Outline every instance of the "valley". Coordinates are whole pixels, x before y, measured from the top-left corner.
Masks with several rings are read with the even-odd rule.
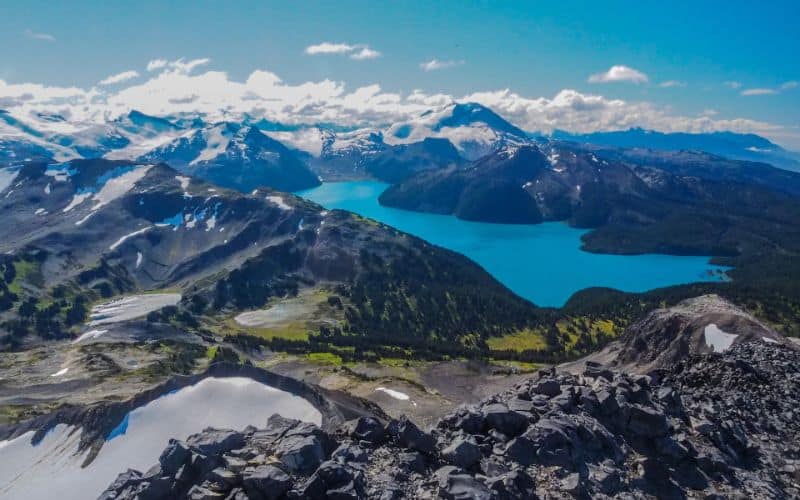
[[[642,426],[614,426],[592,400],[609,401],[606,389],[625,395],[618,405],[657,420],[675,417],[676,404],[647,394],[661,383],[652,370],[672,370],[690,399],[696,396],[681,363],[710,356],[769,356],[792,364],[800,317],[797,288],[800,176],[761,164],[693,152],[657,151],[581,144],[528,134],[482,105],[458,102],[379,128],[280,127],[248,118],[237,121],[153,117],[135,111],[64,138],[3,117],[16,134],[0,143],[5,159],[0,172],[0,449],[10,452],[0,466],[0,496],[44,497],[49,486],[34,479],[46,475],[76,498],[109,488],[105,498],[131,498],[148,489],[212,498],[245,488],[238,456],[228,456],[233,442],[256,468],[268,467],[253,449],[277,445],[281,471],[301,488],[337,488],[314,476],[351,424],[376,418],[388,436],[361,453],[402,472],[409,466],[393,458],[399,448],[416,454],[413,480],[374,478],[377,468],[362,471],[379,484],[406,493],[429,487],[418,479],[449,463],[471,472],[507,476],[509,463],[549,491],[614,491],[604,478],[615,476],[630,490],[652,492],[656,481],[638,483],[632,449],[654,462],[671,486],[701,477],[692,487],[727,486],[714,469],[724,463],[757,491],[790,487],[782,478],[761,482],[743,470],[744,445],[735,440],[736,452],[697,437],[681,440],[690,420],[659,436],[657,449],[641,443]],[[563,474],[577,465],[557,460],[557,479],[541,471],[550,459],[517,456],[543,429],[536,422],[549,416],[571,429],[564,419],[606,426],[626,452],[600,451],[604,465],[576,479]],[[484,483],[455,472],[442,476],[442,492],[460,480],[479,493]],[[713,456],[710,446],[724,449],[715,466],[680,450],[696,448]],[[172,453],[195,457],[182,477],[167,458]],[[563,445],[590,461],[596,458],[578,438]],[[765,455],[777,464],[786,458],[770,446]],[[713,417],[694,406],[687,409],[696,419]],[[237,431],[205,431],[205,424]],[[127,466],[139,470],[113,480]],[[502,488],[529,488],[504,480]]]

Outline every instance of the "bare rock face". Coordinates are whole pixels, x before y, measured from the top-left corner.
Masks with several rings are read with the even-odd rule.
[[[444,416],[428,433],[404,418],[389,423],[365,416],[328,433],[312,425],[273,416],[262,430],[250,428],[242,432],[210,430],[168,446],[158,464],[145,473],[126,471],[103,493],[103,499],[182,498],[276,499],[281,498],[485,498],[702,498],[739,497],[744,491],[749,498],[787,498],[800,496],[800,423],[796,409],[800,400],[800,352],[792,346],[758,340],[736,343],[721,353],[687,354],[681,362],[647,375],[626,374],[590,365],[581,375],[545,371],[507,391]],[[710,314],[721,314],[720,308],[710,307]]]
[[[782,343],[789,343],[786,339],[748,313],[717,295],[705,295],[683,301],[673,307],[654,310],[641,320],[627,328],[617,344],[618,350],[613,365],[621,367],[634,365],[641,373],[651,369],[669,367],[684,360],[690,355],[713,352],[722,352],[735,344],[752,341]]]

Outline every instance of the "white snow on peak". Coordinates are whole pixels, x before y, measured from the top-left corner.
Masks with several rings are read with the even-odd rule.
[[[712,323],[704,327],[705,346],[712,347],[713,352],[720,353],[725,351],[731,346],[738,335],[725,332],[719,328],[716,324]]]
[[[90,218],[98,209],[122,196],[132,189],[136,183],[142,179],[150,169],[152,165],[141,165],[114,177],[108,179],[97,192],[86,192],[75,194],[71,202],[62,211],[67,212],[89,199],[95,202],[89,214],[75,224],[80,225]]]
[[[275,195],[271,195],[264,198],[268,201],[276,205],[283,210],[291,210],[291,206],[286,203],[283,197]]]
[[[174,178],[179,181],[181,188],[184,192],[187,190],[190,183],[191,178],[186,176],[178,175]]]
[[[195,159],[190,162],[190,166],[205,161],[209,161],[214,159],[225,152],[233,134],[226,124],[221,124],[216,126],[205,129],[200,132],[205,140],[206,146]]]

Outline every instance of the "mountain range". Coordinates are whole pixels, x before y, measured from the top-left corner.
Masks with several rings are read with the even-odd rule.
[[[556,130],[551,134],[552,138],[584,144],[611,146],[619,148],[642,148],[669,151],[701,151],[733,159],[766,163],[789,170],[800,171],[800,154],[787,150],[765,138],[755,134],[743,134],[724,131],[707,133],[685,133],[681,132],[667,133],[639,128],[632,128],[628,130],[577,134]]]
[[[136,111],[99,123],[74,122],[61,115],[40,113],[34,116],[17,116],[8,111],[0,111],[0,161],[10,164],[39,160],[54,162],[83,158],[101,158],[168,162],[184,172],[245,191],[264,184],[283,190],[298,190],[318,185],[317,177],[327,180],[370,178],[396,183],[419,171],[454,166],[464,166],[508,146],[519,146],[554,141],[572,142],[597,149],[621,149],[708,153],[726,158],[765,163],[791,170],[800,168],[797,155],[757,135],[722,132],[696,134],[676,133],[668,134],[640,129],[589,134],[572,134],[557,130],[548,136],[525,132],[484,106],[473,103],[455,103],[431,110],[409,120],[378,127],[356,129],[326,125],[286,125],[242,115],[239,120],[207,123],[202,115],[155,117]],[[234,163],[243,171],[240,178],[227,171]]]

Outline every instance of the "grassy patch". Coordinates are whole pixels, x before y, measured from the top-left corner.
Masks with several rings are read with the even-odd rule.
[[[299,321],[291,322],[281,326],[272,328],[252,327],[247,327],[240,325],[232,318],[227,318],[219,328],[210,328],[215,332],[226,336],[243,334],[270,340],[277,338],[300,341],[307,341],[309,336],[309,330],[305,323]]]
[[[32,274],[39,271],[38,265],[35,262],[27,260],[18,260],[13,263],[15,270],[15,279],[8,285],[8,289],[13,293],[19,296],[22,292],[22,283]]]
[[[342,365],[342,358],[336,354],[325,352],[315,352],[313,353],[309,353],[305,356],[309,361],[320,364],[331,365],[339,366]]]
[[[505,351],[510,350],[520,352],[528,350],[547,350],[547,343],[542,332],[538,330],[531,330],[527,329],[511,334],[504,335],[500,337],[489,337],[486,342],[490,349],[494,351]]]
[[[522,373],[531,373],[543,368],[547,366],[547,365],[539,363],[528,362],[509,360],[497,360],[491,359],[492,363],[496,365],[506,367]]]

